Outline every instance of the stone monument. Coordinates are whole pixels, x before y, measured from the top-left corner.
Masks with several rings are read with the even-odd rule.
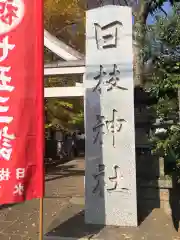
[[[132,38],[132,15],[131,8],[128,7],[114,6],[109,5],[87,11],[86,19],[86,73],[84,78],[85,96],[85,116],[86,148],[85,159],[86,163],[85,184],[85,219],[86,223],[122,226],[137,226],[137,207],[136,184],[135,142],[134,109],[133,61]]]

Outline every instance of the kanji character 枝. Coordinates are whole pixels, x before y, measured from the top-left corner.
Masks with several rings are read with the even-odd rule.
[[[103,80],[104,76],[108,75],[107,74],[102,65],[100,65],[100,71],[98,75],[94,77],[94,80],[98,80],[98,82],[94,88],[93,87],[93,92],[98,91],[101,95],[101,90],[102,86],[101,85],[103,84]]]
[[[120,79],[120,71],[117,66],[118,65],[114,64],[113,69],[113,71],[109,73],[109,77],[111,77],[107,80],[106,81],[107,87],[107,91],[109,91],[113,89],[114,88],[124,90],[128,90],[128,89],[123,87],[119,85]]]
[[[14,0],[5,0],[7,1],[0,2],[0,20],[4,23],[8,25],[12,25],[14,18],[18,18],[17,11],[18,13],[18,7],[14,4]]]
[[[93,92],[99,92],[97,93],[101,94],[103,86],[105,86],[106,91],[108,92],[114,89],[127,90],[129,90],[128,89],[122,86],[120,86],[120,71],[117,65],[115,64],[113,64],[113,68],[111,72],[107,73],[107,70],[103,67],[105,66],[100,65],[100,69],[98,75],[94,77],[94,81],[95,79],[97,82],[97,83],[93,89]]]

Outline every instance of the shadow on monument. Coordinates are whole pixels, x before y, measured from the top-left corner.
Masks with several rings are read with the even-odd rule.
[[[105,168],[103,161],[102,150],[102,135],[103,135],[101,123],[101,109],[100,96],[97,92],[93,92],[91,88],[86,88],[86,95],[84,109],[86,117],[85,126],[85,132],[88,132],[88,139],[86,136],[85,147],[86,154],[85,161],[85,204],[73,204],[67,208],[61,211],[60,216],[56,218],[56,219],[49,227],[48,232],[44,237],[48,239],[54,236],[59,236],[59,237],[80,239],[84,237],[90,238],[95,235],[99,233],[104,227],[106,223],[105,204],[105,200],[104,196],[105,194],[105,190],[104,186],[105,184],[103,180]]]
[[[105,213],[105,200],[104,195],[105,197],[104,178],[105,166],[103,162],[103,154],[102,150],[103,136],[102,127],[101,108],[100,95],[96,91],[94,92],[90,89],[86,89],[85,111],[87,122],[85,122],[85,131],[88,132],[88,138],[86,139],[85,148],[87,159],[86,157],[85,180],[85,217],[86,223],[99,224],[106,224]],[[96,171],[94,170],[95,168],[96,165]],[[95,117],[97,119],[92,119]],[[93,144],[93,149],[91,148]],[[93,143],[90,142],[93,141]]]

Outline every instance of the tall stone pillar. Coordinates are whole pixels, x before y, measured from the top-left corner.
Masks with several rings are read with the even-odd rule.
[[[137,226],[136,176],[135,151],[134,104],[133,65],[132,36],[132,13],[130,7],[112,6],[110,5],[88,11],[86,17],[86,72],[84,80],[85,94],[85,120],[86,142],[86,154],[85,159],[86,163],[85,186],[85,219],[86,223],[111,225],[122,226]]]

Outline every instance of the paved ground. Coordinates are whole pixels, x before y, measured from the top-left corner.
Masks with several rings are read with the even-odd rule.
[[[139,227],[118,227],[94,225],[85,224],[84,219],[84,206],[79,204],[73,204],[67,208],[63,209],[60,214],[51,224],[50,227],[51,231],[47,234],[45,240],[56,240],[52,237],[58,236],[57,240],[119,240],[180,240],[180,235],[175,231],[171,220],[162,210],[158,209],[154,209],[152,212]]]
[[[126,239],[133,240],[142,240],[140,239],[149,240],[180,240],[180,235],[174,230],[171,218],[167,217],[161,210],[154,210],[150,216],[141,224],[139,228],[117,228],[97,226],[96,227],[84,224],[84,159],[78,159],[56,167],[47,171],[46,182],[46,197],[44,200],[44,234],[49,233],[51,235],[73,237],[73,235],[77,239],[83,238],[87,239],[122,240]],[[2,208],[0,211],[0,240],[38,240],[38,223],[39,211],[38,213],[39,203],[38,199],[24,203],[12,206],[8,208]]]
[[[48,227],[55,218],[59,215],[60,211],[68,206],[72,202],[77,199],[81,199],[84,195],[84,159],[80,159],[78,160],[74,160],[66,164],[60,165],[55,168],[48,169],[46,177],[46,197],[44,200],[44,233],[48,232]],[[39,228],[38,224],[39,212],[39,200],[34,200],[32,201],[28,201],[23,204],[14,205],[8,208],[2,208],[0,211],[0,240],[38,240],[38,232]]]

